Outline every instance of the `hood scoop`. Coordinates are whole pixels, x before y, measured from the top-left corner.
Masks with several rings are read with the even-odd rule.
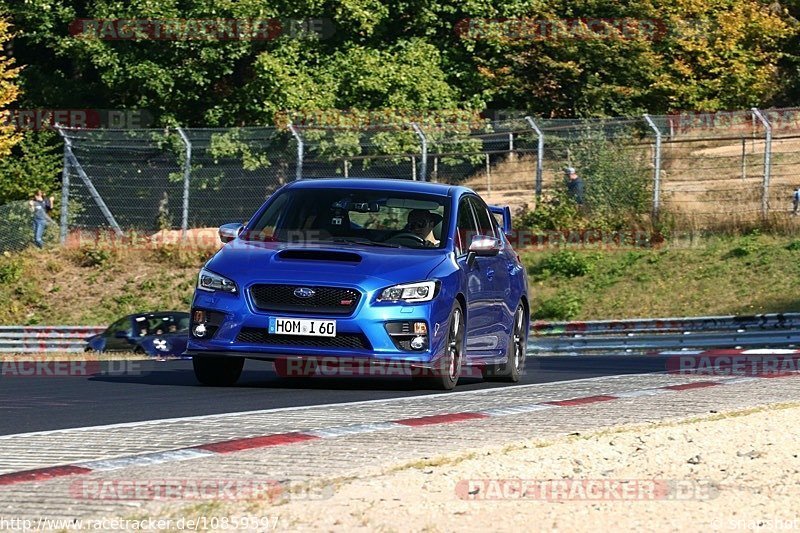
[[[340,262],[353,264],[357,264],[361,262],[362,258],[359,254],[348,252],[320,250],[294,250],[291,249],[282,251],[277,254],[277,260],[291,260],[314,261]]]

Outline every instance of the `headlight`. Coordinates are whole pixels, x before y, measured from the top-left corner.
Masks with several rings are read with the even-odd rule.
[[[157,338],[153,340],[153,345],[156,350],[163,351],[170,351],[171,347],[170,343],[165,339]]]
[[[233,281],[205,269],[201,269],[199,274],[197,287],[198,289],[211,292],[218,291],[233,293],[237,293],[236,285]]]
[[[424,281],[424,282],[396,285],[383,290],[378,298],[378,301],[401,301],[411,303],[431,301],[435,295],[438,281]]]

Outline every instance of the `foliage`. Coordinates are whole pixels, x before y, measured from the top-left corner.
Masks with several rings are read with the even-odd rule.
[[[17,145],[13,148],[9,157],[0,158],[0,205],[17,200],[30,200],[35,190],[40,189],[48,196],[60,191],[60,174],[62,162],[62,157],[57,146],[57,137],[55,133],[48,131],[26,131]]]
[[[0,18],[0,118],[2,118],[9,105],[16,101],[20,91],[16,81],[20,71],[20,67],[15,66],[15,61],[4,53],[5,47],[12,37],[9,22],[4,18]],[[11,150],[21,139],[21,135],[15,131],[13,126],[4,120],[0,120],[0,158],[7,156]]]
[[[565,249],[544,257],[544,258],[530,267],[529,272],[537,278],[547,278],[552,275],[561,276],[568,278],[583,276],[591,272],[593,267],[593,258],[585,254],[578,254],[574,251]]]
[[[267,125],[281,112],[338,109],[441,110],[452,109],[520,109],[544,116],[636,115],[646,109],[653,114],[673,110],[718,110],[769,104],[787,85],[796,86],[793,58],[798,58],[798,27],[791,13],[766,0],[646,1],[606,4],[594,2],[572,3],[561,0],[460,2],[449,0],[396,1],[352,0],[336,2],[261,0],[180,2],[176,0],[113,2],[102,0],[0,0],[0,9],[9,13],[15,26],[14,56],[27,68],[21,73],[24,106],[50,108],[148,109],[160,124],[223,126]],[[137,40],[104,40],[88,34],[69,35],[68,28],[81,30],[78,19],[278,19],[284,20],[283,32],[268,39],[222,40],[216,39],[154,40],[140,34]],[[521,20],[523,29],[541,21],[551,23],[545,34],[511,35],[512,27],[484,21]],[[574,21],[593,18],[628,22],[623,31],[609,27],[595,34]],[[286,19],[326,20],[331,32],[297,31]]]
[[[645,111],[656,114],[679,110],[717,111],[761,105],[778,96],[787,83],[779,69],[786,55],[798,56],[797,46],[787,53],[784,48],[798,32],[797,22],[779,4],[758,0],[713,0],[706,2],[691,0],[618,3],[601,7],[593,2],[576,4],[555,0],[538,3],[527,14],[531,21],[564,21],[528,38],[509,38],[503,22],[482,25],[479,30],[462,34],[465,45],[474,51],[474,61],[491,96],[501,107],[528,109],[537,114],[557,117],[638,115]],[[593,31],[577,21],[599,18],[614,21],[628,21],[624,29],[611,24]]]
[[[533,319],[560,320],[558,321],[570,320],[576,317],[580,312],[582,303],[579,297],[575,294],[569,291],[562,291],[553,296],[534,303]]]
[[[9,258],[0,259],[0,284],[14,283],[20,279],[23,271],[22,266],[19,262]]]

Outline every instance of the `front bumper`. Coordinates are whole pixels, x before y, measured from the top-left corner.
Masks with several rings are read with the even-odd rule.
[[[423,368],[433,368],[443,354],[450,306],[444,306],[436,300],[418,304],[373,304],[369,294],[360,303],[351,316],[315,315],[304,313],[254,311],[248,299],[240,295],[205,294],[199,292],[195,296],[192,317],[196,309],[212,313],[220,318],[211,338],[197,338],[190,333],[185,356],[238,357],[271,361],[306,361],[313,360],[329,362],[337,360],[353,365],[376,364],[400,364]],[[337,336],[359,336],[364,340],[358,347],[314,346],[314,338],[302,336],[306,345],[301,346],[270,343],[271,336],[266,334],[270,317],[329,320],[335,320]],[[390,322],[421,322],[426,322],[428,334],[426,348],[418,350],[399,349],[385,325]],[[259,342],[248,342],[243,332],[264,331]]]

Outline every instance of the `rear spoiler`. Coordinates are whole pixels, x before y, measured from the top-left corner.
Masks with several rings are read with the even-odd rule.
[[[493,215],[500,215],[502,218],[502,229],[505,234],[510,236],[512,234],[512,230],[511,211],[509,206],[494,206],[490,205],[488,207],[490,211]]]

